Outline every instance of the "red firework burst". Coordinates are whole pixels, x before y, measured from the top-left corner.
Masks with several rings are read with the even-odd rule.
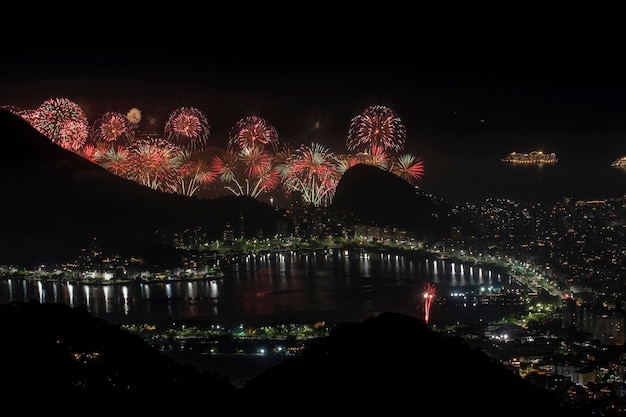
[[[268,166],[270,166],[272,161],[272,157],[270,153],[256,146],[250,146],[252,147],[247,147],[242,150],[239,155],[241,160],[245,166],[246,175],[250,177],[258,177],[262,173],[266,171]]]
[[[198,109],[191,107],[181,107],[171,113],[165,125],[165,131],[166,139],[180,147],[181,149],[193,151],[202,151],[206,146],[210,132],[210,125],[206,116]]]
[[[136,141],[128,148],[127,156],[119,162],[118,167],[120,176],[161,191],[169,192],[176,188],[179,181],[179,169],[184,155],[181,149],[170,142],[160,138],[150,138]]]
[[[278,143],[278,134],[275,128],[264,119],[258,116],[254,115],[239,120],[231,130],[229,137],[228,148],[242,150],[248,147],[255,147],[276,146]]]
[[[46,101],[37,108],[35,116],[29,120],[37,130],[48,137],[55,143],[66,149],[73,151],[78,151],[84,144],[87,138],[89,130],[87,117],[81,107],[75,103],[67,99],[61,98],[51,99]]]
[[[423,177],[424,169],[423,161],[410,154],[404,154],[392,163],[391,172],[412,184]]]
[[[283,186],[288,193],[296,191],[301,193],[305,202],[310,203],[316,206],[322,206],[331,202],[341,175],[340,170],[340,163],[336,156],[328,148],[314,142],[311,146],[301,145],[292,155],[289,160],[283,176],[286,176]]]
[[[106,142],[114,142],[118,141],[130,132],[131,129],[130,124],[126,116],[116,112],[108,112],[103,115],[95,122],[96,132],[99,140]]]
[[[245,148],[239,152],[232,149],[226,150],[214,157],[211,166],[212,171],[217,175],[221,183],[225,184],[225,189],[236,195],[244,195],[256,198],[262,193],[271,191],[279,184],[281,177],[274,159],[270,153],[255,146],[256,147]]]
[[[385,106],[377,105],[368,107],[360,114],[352,119],[349,129],[346,145],[348,150],[367,151],[375,146],[379,146],[386,151],[401,151],[404,149],[406,137],[406,130],[402,121],[392,109]]]

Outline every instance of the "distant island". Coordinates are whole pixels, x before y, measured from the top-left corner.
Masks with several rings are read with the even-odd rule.
[[[559,161],[555,153],[544,153],[541,151],[533,151],[529,153],[524,153],[512,152],[503,158],[500,158],[502,162],[510,163],[525,164],[542,164],[555,163]]]

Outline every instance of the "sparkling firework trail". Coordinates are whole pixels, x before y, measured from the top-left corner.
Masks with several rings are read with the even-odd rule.
[[[294,191],[300,192],[304,201],[318,207],[328,205],[332,200],[338,183],[341,177],[340,168],[340,162],[333,152],[321,144],[316,143],[312,143],[311,146],[301,145],[298,149],[294,151],[289,160],[286,168],[282,173],[284,182],[283,185],[288,194]]]
[[[431,305],[436,293],[435,285],[427,281],[424,285],[423,299],[424,303],[424,320],[427,324],[429,322]]]

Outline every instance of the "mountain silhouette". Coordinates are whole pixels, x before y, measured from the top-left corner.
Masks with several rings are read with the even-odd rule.
[[[119,412],[125,406],[130,405],[162,412],[167,405],[155,399],[171,395],[182,398],[188,395],[202,396],[210,393],[224,399],[235,395],[235,388],[227,378],[214,373],[200,372],[191,366],[179,363],[148,344],[139,336],[106,321],[95,317],[83,306],[77,307],[56,303],[40,303],[33,301],[27,303],[19,302],[0,304],[0,329],[9,339],[0,345],[0,353],[12,358],[2,367],[5,386],[4,397],[22,405],[31,412],[49,411],[60,398],[67,398],[72,407],[98,407],[99,411],[107,410]]]
[[[450,206],[446,203],[440,204],[428,195],[418,193],[415,187],[400,177],[390,172],[374,166],[365,164],[357,164],[348,169],[343,175],[338,183],[334,197],[330,207],[333,211],[353,213],[359,223],[385,227],[399,228],[410,231],[422,238],[428,235],[441,233],[439,229],[447,227],[442,223],[449,215],[442,216],[437,214],[443,211],[450,213]]]
[[[469,346],[463,340],[432,331],[421,319],[396,313],[384,312],[360,322],[338,323],[326,337],[312,339],[300,355],[287,357],[238,388],[218,372],[200,371],[192,365],[176,361],[135,334],[93,316],[83,307],[33,302],[0,304],[0,330],[5,337],[0,352],[8,360],[3,367],[4,397],[31,412],[47,412],[62,398],[76,408],[96,407],[102,412],[140,409],[145,412],[158,414],[196,412],[205,399],[222,406],[235,405],[239,412],[256,412],[269,409],[296,409],[305,407],[306,415],[323,415],[331,411],[348,411],[352,414],[370,414],[372,410],[384,411],[384,415],[400,415],[411,409],[434,411],[442,415],[462,415],[478,413],[482,416],[525,415],[566,415],[572,417],[592,414],[563,401],[557,394],[537,387],[480,350]]]
[[[6,109],[0,109],[0,138],[4,143],[5,158],[0,168],[0,186],[3,192],[2,207],[0,214],[0,264],[36,265],[42,263],[65,262],[76,258],[80,250],[96,239],[102,250],[137,256],[164,236],[196,227],[203,227],[209,240],[221,238],[225,229],[230,225],[236,230],[242,219],[245,225],[244,236],[274,236],[279,213],[273,208],[251,197],[228,196],[211,199],[204,199],[162,192],[120,177],[76,154],[57,145],[19,116]]]
[[[347,322],[336,325],[327,337],[314,339],[301,355],[287,358],[246,383],[240,390],[242,398],[252,405],[278,394],[294,404],[306,404],[307,414],[321,414],[332,409],[339,412],[349,410],[350,414],[369,414],[373,410],[384,411],[384,415],[401,415],[414,408],[417,415],[423,414],[420,409],[443,415],[469,415],[475,412],[482,416],[523,415],[584,415],[572,405],[562,403],[558,395],[537,387],[479,349],[471,347],[460,338],[446,336],[432,330],[420,319],[398,313],[383,312],[367,318],[362,322]]]

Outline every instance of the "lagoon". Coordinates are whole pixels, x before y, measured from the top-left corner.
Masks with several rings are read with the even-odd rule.
[[[85,307],[94,315],[118,324],[169,323],[179,321],[194,321],[232,326],[240,324],[253,325],[271,325],[281,323],[313,324],[320,321],[329,324],[348,321],[361,321],[373,313],[392,311],[424,318],[425,313],[424,290],[427,283],[435,287],[436,294],[429,310],[429,321],[433,326],[496,320],[506,316],[514,309],[522,309],[509,301],[503,306],[498,295],[519,293],[522,289],[506,272],[475,264],[466,264],[410,251],[372,250],[334,248],[321,250],[276,252],[238,256],[221,279],[103,285],[26,280],[17,278],[0,279],[0,303],[23,301],[53,302]]]

